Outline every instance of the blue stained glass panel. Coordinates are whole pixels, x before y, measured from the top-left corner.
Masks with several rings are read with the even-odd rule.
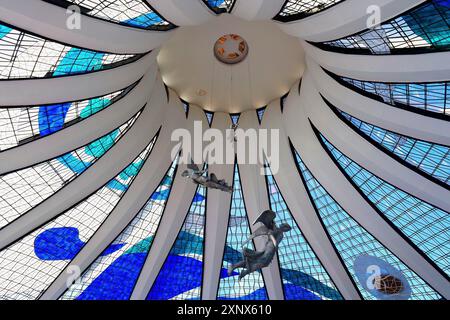
[[[2,54],[0,57],[0,79],[14,79],[47,78],[57,76],[63,76],[87,73],[100,70],[109,69],[138,59],[142,55],[113,54],[102,52],[98,52],[81,48],[73,47],[49,40],[36,35],[8,27],[4,25],[0,24],[0,46],[2,49]]]
[[[196,300],[201,298],[201,290],[203,270],[204,231],[205,225],[206,193],[206,187],[199,185],[197,189],[189,210],[181,230],[166,260],[147,297],[148,300],[166,300],[170,299],[177,300]]]
[[[93,194],[79,203],[36,230],[32,232],[0,252],[0,296],[4,299],[10,300],[25,299],[38,299],[56,278],[79,252],[98,229],[113,210],[125,193],[120,191],[110,189],[106,184]],[[133,163],[147,159],[151,151],[156,138],[156,136],[143,152],[135,159]],[[103,252],[103,256],[111,255],[122,247],[124,243],[117,243],[110,246]],[[123,176],[123,181],[129,185],[134,181],[135,176],[129,176],[126,180]],[[120,175],[124,174],[123,170]]]
[[[230,264],[234,264],[242,259],[241,247],[251,234],[241,186],[239,173],[237,163],[234,170],[234,179],[230,213],[226,243],[222,268],[227,269]],[[218,300],[228,299],[228,300],[251,299],[266,300],[268,299],[263,277],[261,272],[255,272],[238,281],[238,274],[220,279],[218,293]],[[250,241],[249,249],[255,250],[254,244]]]
[[[377,82],[365,81],[338,76],[327,71],[330,75],[342,84],[373,99],[380,101],[389,105],[413,112],[419,112],[422,114],[430,116],[450,116],[450,91],[449,82],[410,83],[399,83]]]
[[[79,6],[81,13],[115,23],[137,28],[146,29],[165,31],[174,27],[173,25],[164,19],[150,7],[146,1],[138,0],[116,0],[112,1],[96,0],[67,0],[66,2]],[[66,9],[68,5],[63,2],[60,4],[50,0],[43,0],[63,7]]]
[[[345,52],[379,54],[404,53],[446,51],[450,49],[450,0],[429,0],[408,12],[400,16],[382,24],[378,27],[344,38],[319,44],[323,48],[330,50],[339,50]]]
[[[361,275],[355,269],[355,264],[360,259],[368,256],[381,260],[384,264],[388,264],[390,268],[402,274],[408,282],[403,284],[405,288],[410,287],[412,291],[406,298],[414,300],[436,300],[441,298],[441,296],[395,256],[376,239],[362,227],[335,201],[314,177],[301,159],[299,154],[295,150],[295,158],[308,192],[312,200],[317,212],[334,244],[364,299],[369,300],[381,299],[371,291],[365,289],[366,283],[361,283],[357,277]],[[383,297],[386,299],[405,299],[401,296],[391,295]],[[368,273],[370,270],[363,270]],[[383,269],[381,264],[379,268]],[[365,280],[369,277],[363,277]]]
[[[372,174],[347,157],[338,150],[321,135],[323,143],[337,162],[340,167],[357,187],[378,210],[382,215],[390,221],[422,251],[427,256],[440,268],[450,276],[450,214],[423,201],[397,188]]]
[[[284,22],[296,20],[304,18],[320,12],[329,8],[343,1],[344,0],[287,0],[283,6],[280,12],[275,18],[276,19]]]
[[[203,0],[208,6],[210,8],[217,13],[229,12],[232,8],[235,1],[236,0]]]
[[[155,234],[160,222],[167,202],[168,196],[163,198],[154,196],[155,193],[161,194],[165,190],[171,190],[173,178],[175,174],[178,158],[173,161],[173,162],[161,183],[152,195],[144,207],[133,220],[116,239],[112,245],[125,244],[113,253],[109,255],[102,254],[65,293],[61,299],[66,300],[129,300],[141,270],[145,262],[151,247]]]
[[[286,223],[293,227],[291,231],[285,234],[278,250],[278,255],[285,296],[286,300],[317,300],[321,299],[342,300],[342,296],[340,295],[331,279],[312,249],[306,240],[288,208],[268,167],[266,165],[266,176],[269,195],[269,200],[271,208],[277,215],[277,223]]]
[[[362,121],[342,111],[339,111],[343,116],[354,128],[358,132],[365,136],[390,153],[405,161],[407,163],[428,175],[447,184],[450,184],[450,148],[446,146],[431,143],[421,140],[416,139],[389,131]]]

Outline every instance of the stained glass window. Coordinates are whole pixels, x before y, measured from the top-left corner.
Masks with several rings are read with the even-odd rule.
[[[443,211],[405,192],[377,177],[354,162],[339,151],[322,136],[321,137],[322,141],[332,157],[337,161],[340,169],[344,172],[348,179],[354,183],[358,189],[377,209],[383,216],[391,222],[425,254],[429,258],[440,268],[450,276],[450,217],[449,213]]]
[[[173,28],[174,26],[162,17],[152,8],[148,4],[145,0],[116,0],[112,1],[98,0],[43,0],[67,9],[74,5],[78,6],[81,13],[105,20],[133,27],[154,30],[167,30]]]
[[[450,49],[450,1],[446,0],[429,0],[406,13],[399,16],[372,29],[364,31],[354,35],[337,40],[322,43],[318,46],[327,50],[341,51],[345,53],[384,54],[401,54],[440,51],[445,51]]]
[[[38,106],[0,107],[0,152],[37,139],[61,130],[90,116],[108,107],[119,100],[127,94],[134,86],[105,95],[85,100],[57,104]]]
[[[448,185],[450,184],[450,149],[449,147],[416,139],[389,131],[362,121],[340,110],[336,110],[342,115],[342,119],[356,131],[364,137],[375,143],[375,145],[386,151],[391,155],[412,167],[417,169],[424,173],[425,177],[431,177],[438,181]]]
[[[211,127],[211,125],[213,120],[214,114],[214,113],[206,111],[205,112],[207,119],[208,122]]]
[[[135,285],[152,245],[155,234],[161,220],[168,199],[171,191],[174,176],[176,171],[178,159],[175,159],[162,181],[143,208],[133,220],[105,251],[100,255],[82,275],[78,280],[73,283],[60,299],[65,300],[127,300],[130,298]],[[118,248],[112,252],[111,247]]]
[[[291,21],[298,20],[317,13],[327,9],[343,1],[344,0],[287,0],[283,6],[279,14],[274,19],[285,22]]]
[[[327,72],[332,77],[345,86],[371,98],[390,105],[396,107],[406,110],[416,112],[429,116],[441,116],[447,120],[450,115],[450,89],[449,82],[412,83],[392,83],[364,81],[343,77]]]
[[[237,125],[239,121],[240,115],[241,114],[233,114],[231,115],[232,123],[236,125]]]
[[[263,117],[266,110],[266,107],[262,107],[264,108],[257,109],[257,114],[259,123],[261,124],[262,122]]]
[[[269,167],[266,166],[266,179],[269,196],[270,207],[277,215],[277,224],[282,223],[286,223],[292,227],[292,230],[285,234],[283,239],[279,246],[278,253],[278,257],[281,270],[280,270],[283,283],[285,300],[342,300],[342,296],[340,295],[331,279],[307,241],[293,217],[284,200],[273,177]]]
[[[242,246],[246,240],[250,237],[251,233],[243,196],[237,163],[234,170],[234,178],[232,198],[227,234],[222,267],[217,298],[219,300],[266,300],[268,299],[263,277],[262,272],[254,272],[239,280],[238,269],[229,276],[226,271],[231,264],[235,264],[243,259],[242,252]],[[255,250],[254,244],[250,241],[249,249]]]
[[[235,0],[202,0],[210,9],[219,14],[222,13],[231,11],[234,5]]]
[[[134,123],[140,113],[139,113],[119,128],[87,145],[81,147],[71,152],[55,158],[27,168],[0,176],[0,226],[4,226],[16,219],[48,198],[81,174],[92,165],[111,148],[115,145],[120,138],[125,134]]]
[[[67,46],[35,35],[14,29],[0,24],[0,79],[44,78],[88,73],[90,72],[112,68],[138,59],[141,55],[114,54],[98,52],[80,48]]]
[[[0,252],[0,299],[37,299],[50,285],[68,264],[75,257],[105,220],[115,207],[131,184],[150,153],[157,137],[155,137],[142,153],[124,170],[112,180],[88,198],[17,242]],[[121,245],[112,245],[108,249],[109,254],[119,249]],[[123,188],[114,188],[120,182]]]
[[[147,297],[148,300],[200,300],[203,272],[204,244],[204,239],[206,200],[206,187],[199,185],[197,189],[184,223],[175,241],[163,266],[158,275]]]
[[[441,296],[395,256],[352,218],[328,193],[315,178],[303,162],[298,153],[295,151],[295,157],[305,185],[314,206],[323,223],[325,229],[346,266],[364,299],[368,300],[397,299],[428,300],[438,300]],[[380,292],[384,288],[369,287],[368,283],[374,285],[376,278],[369,267],[375,267],[379,269],[378,277],[395,275],[396,279],[404,279],[401,283],[402,290],[398,290],[400,286],[392,288],[392,294]],[[362,259],[376,261],[376,265],[368,264],[367,269],[359,270],[357,262]]]
[[[190,105],[185,101],[181,100],[181,103],[182,101],[184,112],[185,110],[186,117],[188,117]]]

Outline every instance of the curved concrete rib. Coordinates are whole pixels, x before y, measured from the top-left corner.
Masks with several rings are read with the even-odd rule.
[[[68,14],[65,9],[58,6],[41,1],[31,0],[2,0],[0,4],[0,21],[4,22],[21,29],[62,43],[88,49],[97,51],[121,54],[129,54],[146,53],[158,47],[171,35],[171,31],[158,31],[144,30],[125,26],[84,15],[80,16],[80,24],[81,28],[72,30],[67,27],[67,22],[72,13]]]
[[[279,23],[279,27],[287,33],[310,41],[318,42],[335,40],[359,32],[368,28],[367,23],[370,17],[367,11],[370,6],[376,6],[380,9],[381,21],[387,21],[425,1],[423,0],[346,0],[321,12],[300,20],[286,23]]]
[[[78,254],[71,262],[61,273],[40,298],[44,300],[49,300],[58,299],[64,292],[67,288],[66,283],[67,279],[72,275],[68,271],[71,266],[78,266],[82,274],[108,246],[119,235],[141,210],[146,203],[153,192],[157,188],[165,173],[171,164],[171,160],[170,153],[173,146],[169,143],[172,130],[179,125],[181,117],[173,112],[166,112],[168,104],[164,103],[162,108],[157,112],[164,114],[165,120],[159,136],[153,149],[149,157],[128,190],[120,201],[101,226]],[[146,139],[142,139],[145,143],[149,143],[153,137],[148,135]],[[161,97],[165,99],[165,95]]]
[[[293,217],[300,228],[303,235],[306,239],[335,284],[344,299],[351,300],[360,300],[360,296],[344,266],[329,240],[322,226],[310,201],[305,188],[300,178],[297,173],[297,169],[293,159],[282,119],[279,100],[269,105],[266,110],[263,122],[262,127],[268,129],[277,129],[280,133],[280,141],[279,146],[280,154],[287,155],[280,158],[279,168],[278,172],[272,172],[279,188]],[[289,95],[285,102],[286,109],[299,108]]]
[[[151,99],[151,100],[133,126],[109,151],[83,173],[69,184],[19,218],[0,230],[0,250],[72,207],[93,193],[115,176],[135,159],[145,148],[159,129],[162,121],[165,103],[165,95],[164,88],[160,80]]]
[[[323,71],[312,59],[308,58],[307,61],[308,69],[314,80],[316,86],[322,95],[335,106],[343,111],[348,113],[361,120],[388,130],[404,135],[434,143],[446,145],[450,145],[450,122],[421,115],[417,113],[397,108],[362,95],[342,85]],[[412,111],[415,109],[411,107]]]
[[[450,286],[446,278],[385,221],[359,194],[336,166],[322,147],[314,133],[307,119],[304,115],[303,106],[315,102],[305,97],[306,88],[302,86],[302,96],[293,95],[292,107],[285,111],[284,124],[295,148],[300,152],[302,159],[314,176],[334,199],[341,205],[343,209],[380,242],[442,295],[446,298],[450,298]]]
[[[145,300],[153,285],[172,247],[175,242],[187,215],[196,192],[197,186],[188,179],[181,176],[182,172],[187,168],[187,164],[180,164],[173,184],[171,193],[151,247],[151,249],[138,279],[130,300]],[[188,125],[189,132],[193,135],[193,121],[202,121],[205,128],[208,124],[204,113],[199,107],[191,106],[188,121],[184,120]],[[180,110],[184,112],[180,101],[176,95],[171,90],[171,103],[177,106]]]
[[[107,134],[124,123],[139,111],[145,104],[153,89],[158,74],[156,65],[154,64],[138,85],[131,90],[127,95],[105,109],[93,115],[86,119],[64,129],[39,139],[11,149],[6,150],[0,153],[0,175],[27,167],[54,158],[83,146]],[[46,150],[45,154],[41,150]]]
[[[253,225],[253,223],[263,211],[270,209],[270,207],[265,179],[263,162],[256,164],[249,163],[248,153],[260,152],[252,149],[259,144],[251,146],[249,142],[248,148],[244,150],[244,154],[237,152],[241,182],[241,186],[248,218],[252,232],[259,228],[259,225]],[[270,300],[284,300],[284,293],[278,260],[275,258],[272,262],[269,267],[262,269],[265,286]],[[258,128],[259,126],[257,115],[253,110],[241,114],[239,121],[239,127],[245,130]],[[260,237],[255,239],[255,245],[257,250],[263,250],[265,246],[265,239]]]
[[[339,75],[355,79],[372,81],[391,82],[421,82],[448,81],[450,70],[450,65],[442,62],[450,60],[450,52],[444,52],[410,55],[403,54],[399,55],[359,55],[338,53],[320,49],[313,45],[301,40],[303,46],[307,55],[315,60],[319,65],[332,72]]]
[[[157,0],[147,0],[148,3],[159,13],[173,23],[178,26],[184,26],[199,25],[204,23],[208,21],[216,15],[200,0],[163,0],[165,1]]]
[[[209,190],[207,200],[206,223],[205,231],[206,239],[204,253],[204,271],[202,289],[202,300],[215,300],[217,296],[219,282],[227,233],[231,201],[231,194],[216,190]],[[209,168],[209,172],[214,172],[217,176],[226,181],[231,185],[233,181],[234,166],[231,164],[211,164],[208,158]],[[226,138],[225,130],[230,128],[232,123],[229,115],[224,113],[215,113],[212,125],[212,127],[221,131]]]
[[[234,7],[231,13],[243,19],[250,20],[264,20],[271,19],[278,14],[286,0],[236,0]]]
[[[431,204],[450,213],[450,191],[408,168],[377,148],[362,137],[339,119],[324,102],[315,88],[310,73],[304,75],[304,83],[302,87],[302,92],[304,99],[309,102],[304,104],[306,112],[320,132],[338,149],[358,164],[364,164],[364,168],[385,181],[418,198],[425,200]]]
[[[21,106],[62,103],[69,101],[76,101],[86,99],[86,97],[95,97],[105,95],[122,89],[138,81],[151,66],[156,63],[156,58],[158,51],[154,50],[136,61],[110,69],[92,72],[85,74],[50,78],[36,79],[4,80],[0,82],[0,106]],[[21,93],[19,94],[10,94],[12,93]]]

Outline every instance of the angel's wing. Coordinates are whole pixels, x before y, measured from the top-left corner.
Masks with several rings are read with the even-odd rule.
[[[252,235],[253,238],[265,235],[268,235],[270,230],[265,226],[262,226],[260,227],[253,232]]]
[[[248,243],[254,239],[261,236],[269,236],[270,232],[270,230],[265,226],[261,226],[253,232],[249,238],[242,244],[242,247],[245,247],[247,244]]]
[[[187,165],[188,169],[194,170],[196,172],[200,171],[199,167],[191,160],[191,164],[189,164]]]
[[[255,221],[253,224],[260,223],[264,224],[268,229],[273,229],[274,224],[274,220],[276,217],[276,213],[271,210],[267,210],[260,214],[260,215]]]
[[[218,183],[219,181],[214,173],[211,173],[210,176],[211,181],[215,183]]]

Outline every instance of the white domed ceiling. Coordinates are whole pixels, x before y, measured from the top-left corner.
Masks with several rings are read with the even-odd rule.
[[[117,0],[109,3],[99,0],[1,0],[0,9],[0,299],[155,300],[438,300],[450,298],[450,88],[450,0]],[[242,258],[242,246],[259,225],[252,224],[265,209],[276,212],[275,224],[287,223],[291,227],[277,248],[278,253],[270,265],[239,280],[239,270],[226,272]],[[211,151],[197,159],[211,132],[224,134],[227,146],[240,143],[242,137],[230,133],[229,127],[276,133],[276,139],[268,139],[270,153],[255,163],[241,161],[250,150],[231,149],[221,163],[211,159],[218,156]],[[172,138],[178,132],[190,133],[195,162],[232,186],[231,193],[191,183],[184,173],[188,166],[183,157],[191,152],[188,144],[180,144]],[[215,41],[230,34],[239,36],[238,52],[245,53],[241,39],[245,40],[248,54],[234,64],[224,64],[214,56]],[[248,249],[263,250],[265,242],[260,238],[246,244]],[[226,44],[219,55],[233,49]]]
[[[186,102],[200,106],[211,112],[221,111],[235,114],[252,109],[256,109],[266,106],[272,101],[285,95],[296,81],[300,79],[304,70],[304,54],[298,38],[288,35],[282,31],[274,24],[267,21],[247,21],[231,15],[224,14],[201,25],[184,27],[174,31],[174,35],[162,46],[158,58],[158,62],[164,83],[175,91]],[[229,34],[235,34],[241,36],[248,45],[248,54],[244,60],[236,64],[226,64],[218,60],[214,54],[214,45],[219,38]]]

